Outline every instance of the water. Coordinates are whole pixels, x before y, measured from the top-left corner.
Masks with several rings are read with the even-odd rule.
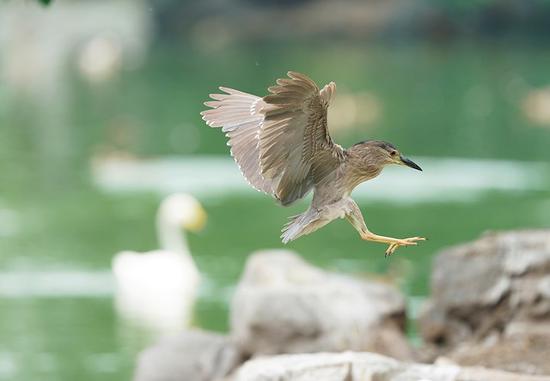
[[[415,248],[400,249],[390,260],[383,257],[384,246],[362,242],[346,221],[336,221],[314,235],[305,237],[288,246],[316,265],[361,276],[389,277],[414,301],[428,294],[431,258],[440,248],[475,238],[487,230],[550,226],[549,129],[531,123],[520,108],[523,97],[533,88],[548,85],[549,52],[528,46],[455,45],[451,48],[426,46],[296,45],[243,46],[218,52],[186,48],[156,48],[141,68],[123,72],[111,82],[91,88],[69,69],[67,84],[69,91],[62,115],[49,115],[33,101],[0,86],[0,380],[122,380],[130,378],[135,354],[154,339],[116,315],[113,308],[110,260],[116,252],[126,249],[145,251],[157,247],[152,220],[162,192],[193,184],[188,190],[198,193],[210,217],[205,231],[189,236],[189,244],[205,279],[193,324],[206,329],[227,331],[227,302],[249,253],[262,248],[282,247],[277,235],[286,218],[306,208],[306,202],[284,209],[245,187],[227,159],[227,149],[221,134],[202,125],[198,112],[203,109],[201,103],[220,83],[259,94],[287,69],[301,70],[324,82],[334,79],[355,109],[355,118],[334,132],[335,139],[344,145],[369,137],[389,139],[426,168],[423,174],[392,167],[378,179],[359,188],[358,198],[370,228],[377,233],[398,236],[426,235],[430,240]],[[115,176],[109,177],[109,167],[130,156],[145,159],[159,178],[145,186],[131,175],[140,162],[132,161]],[[227,182],[213,185],[195,175],[221,170]],[[165,154],[175,159],[148,160]],[[205,186],[216,187],[216,192],[202,192]]]

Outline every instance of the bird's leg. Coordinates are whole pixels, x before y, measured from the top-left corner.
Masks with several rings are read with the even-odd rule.
[[[374,242],[385,243],[389,245],[385,253],[385,257],[393,254],[400,246],[416,246],[418,241],[423,241],[426,239],[422,237],[413,237],[402,239],[378,235],[373,233],[367,228],[360,210],[354,201],[349,203],[350,210],[346,215],[346,217],[349,221],[359,233],[362,239]]]

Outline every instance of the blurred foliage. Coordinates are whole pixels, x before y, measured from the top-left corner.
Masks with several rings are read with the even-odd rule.
[[[38,0],[39,2],[45,5],[49,5],[52,1],[53,0]]]
[[[244,32],[238,37],[253,41],[268,39],[277,40],[307,36],[318,36],[324,39],[354,39],[363,41],[367,39],[405,39],[428,38],[439,41],[462,36],[518,36],[523,35],[543,41],[550,33],[550,0],[525,0],[521,1],[499,0],[413,0],[406,1],[366,2],[347,0],[339,2],[342,12],[333,13],[334,8],[327,6],[321,11],[323,0],[243,0],[222,2],[215,0],[205,0],[200,2],[165,0],[155,8],[158,19],[158,33],[164,39],[176,41],[193,35],[204,20],[208,27],[214,26],[218,31],[230,34],[234,33],[233,29],[241,27]],[[296,28],[285,28],[284,24],[290,26],[294,23],[296,14],[309,14],[318,19],[318,23],[301,25]],[[371,10],[381,11],[385,14],[378,23],[367,16]],[[255,19],[271,20],[276,11],[279,22],[254,22]],[[347,9],[354,9],[355,21],[349,23]]]
[[[471,0],[467,1],[461,0],[430,0],[430,4],[431,3],[438,6],[446,7],[449,9],[460,10],[471,9],[469,10],[481,9],[486,8],[492,6],[516,6],[531,7],[550,6],[550,0],[527,0],[520,2],[516,2],[505,0]]]

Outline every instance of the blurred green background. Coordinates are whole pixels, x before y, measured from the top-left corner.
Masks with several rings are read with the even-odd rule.
[[[100,179],[104,167],[114,161],[142,163],[167,156],[181,164],[194,157],[195,170],[179,183],[194,182],[203,169],[200,162],[214,155],[229,159],[224,137],[201,122],[202,103],[220,84],[260,95],[289,69],[306,73],[321,85],[332,80],[338,84],[337,100],[330,112],[333,138],[345,146],[370,137],[391,141],[423,167],[425,176],[436,170],[447,174],[442,183],[455,175],[475,182],[494,170],[501,180],[464,191],[464,197],[431,196],[432,182],[425,184],[426,197],[369,199],[367,183],[360,201],[368,225],[377,233],[395,236],[426,235],[430,241],[385,260],[383,246],[362,242],[346,221],[338,221],[287,246],[324,268],[395,281],[409,298],[412,308],[428,293],[431,258],[440,248],[475,238],[487,230],[550,226],[550,44],[550,1],[340,1],[161,1],[55,1],[47,6],[30,2],[0,3],[0,306],[0,380],[123,380],[131,377],[135,354],[154,339],[115,316],[109,280],[111,257],[122,249],[145,251],[157,247],[153,219],[165,188],[115,190]],[[282,208],[253,190],[204,192],[193,191],[210,216],[206,230],[189,236],[189,245],[205,280],[194,319],[197,327],[226,332],[228,301],[249,253],[257,249],[282,247],[278,233],[286,218],[307,208],[307,200],[289,208]],[[106,287],[77,287],[79,273]],[[394,194],[409,192],[406,180],[392,184]],[[391,169],[391,175],[400,176],[402,168]]]

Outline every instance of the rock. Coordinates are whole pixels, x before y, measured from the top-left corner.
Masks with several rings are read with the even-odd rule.
[[[482,368],[463,368],[454,364],[432,365],[413,363],[405,363],[373,353],[359,353],[347,352],[335,354],[327,353],[287,355],[254,359],[244,364],[237,373],[235,381],[317,381],[321,380],[332,381],[550,381],[550,377],[530,376]]]
[[[510,371],[528,374],[543,374],[550,375],[550,324],[520,323],[515,323],[509,325],[504,333],[500,335],[494,335],[481,342],[467,342],[459,345],[449,352],[448,357],[459,364],[469,366],[478,365]]]
[[[241,357],[238,351],[225,336],[202,331],[188,331],[177,336],[166,338],[156,345],[143,351],[140,355],[133,381],[212,381],[219,380],[226,376],[240,364]]]
[[[252,255],[248,261],[242,278],[237,288],[231,307],[231,318],[232,336],[236,344],[245,355],[355,350],[362,351],[367,350],[390,355],[402,359],[411,359],[413,355],[404,335],[405,303],[403,296],[394,288],[386,284],[353,278],[323,271],[303,261],[299,256],[287,251],[264,251]]]
[[[550,374],[550,364],[546,363],[550,356],[550,230],[531,230],[486,234],[476,241],[445,250],[436,257],[432,277],[432,296],[420,319],[420,332],[426,342],[436,349],[435,353],[444,355],[462,364],[473,365],[482,365],[537,374]]]

